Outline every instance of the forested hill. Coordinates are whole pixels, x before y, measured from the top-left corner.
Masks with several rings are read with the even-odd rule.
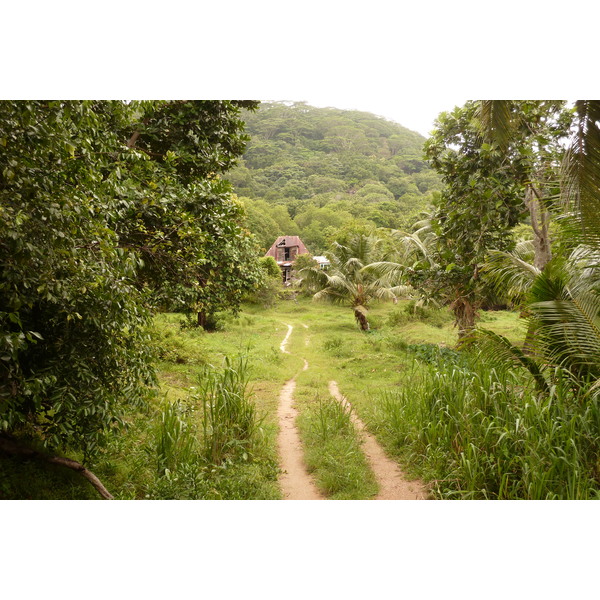
[[[263,247],[268,248],[277,236],[299,234],[313,253],[320,253],[325,249],[332,234],[344,226],[366,221],[380,227],[404,228],[415,215],[429,206],[433,192],[441,188],[440,178],[423,161],[424,136],[370,113],[329,108],[316,108],[303,103],[279,103],[261,103],[258,112],[244,112],[247,132],[251,137],[240,163],[226,175],[247,207],[248,224]]]

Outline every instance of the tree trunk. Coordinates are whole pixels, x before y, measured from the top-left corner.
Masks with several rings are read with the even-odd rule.
[[[467,298],[463,296],[459,296],[450,306],[455,316],[455,324],[458,329],[458,344],[463,343],[470,333],[474,330],[475,324],[475,318],[477,310],[475,305]]]
[[[354,314],[359,326],[362,331],[369,331],[370,328],[365,312],[356,306],[354,309]]]
[[[199,311],[197,314],[197,325],[200,327],[205,328],[207,323],[207,315],[205,311]]]
[[[104,499],[114,499],[97,477],[90,471],[78,462],[71,459],[56,456],[48,455],[25,446],[23,446],[8,438],[0,436],[0,450],[8,453],[40,459],[50,463],[67,467],[78,472],[89,481]]]
[[[525,202],[530,213],[531,223],[534,235],[534,266],[541,271],[552,258],[549,231],[550,220],[548,210],[542,205],[540,193],[532,186],[527,189]]]

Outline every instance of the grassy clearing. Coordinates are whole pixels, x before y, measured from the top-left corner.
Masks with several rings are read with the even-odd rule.
[[[296,404],[300,412],[299,426],[307,449],[307,460],[325,492],[336,498],[368,498],[376,493],[376,486],[352,428],[334,427],[337,417],[328,406],[328,382],[335,379],[359,416],[404,463],[404,468],[423,474],[423,457],[415,453],[399,452],[398,437],[382,424],[387,419],[374,394],[393,394],[412,385],[427,364],[440,360],[440,354],[452,355],[457,336],[448,310],[419,314],[407,303],[375,305],[371,311],[372,332],[360,333],[350,309],[301,300],[280,302],[270,310],[248,305],[237,318],[225,317],[222,330],[212,333],[182,327],[181,315],[163,314],[154,319],[160,389],[147,405],[126,414],[127,430],[114,432],[107,447],[90,467],[117,498],[281,498],[277,483],[276,412],[280,390],[288,379],[297,373]],[[227,368],[226,361],[244,355],[248,381],[244,396],[250,398],[255,428],[251,445],[237,438],[238,451],[220,456],[210,454],[206,448],[228,444],[209,439],[219,428],[215,404],[205,404],[207,373],[222,374]],[[33,472],[46,467],[0,460],[0,493],[7,497],[96,498],[96,494],[87,483],[63,469],[47,479]],[[482,324],[515,340],[522,339],[522,330],[515,313],[488,313]],[[287,348],[291,354],[283,354],[279,347],[287,331],[287,323],[295,327]],[[38,488],[28,482],[29,495],[11,482],[26,478],[41,482]],[[318,438],[329,420],[332,440],[323,453],[323,438]],[[303,358],[311,367],[302,372]]]

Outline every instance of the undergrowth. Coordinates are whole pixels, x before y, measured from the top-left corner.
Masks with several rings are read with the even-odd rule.
[[[566,378],[556,371],[550,396],[540,396],[530,381],[514,370],[470,357],[468,365],[460,366],[453,361],[437,364],[415,374],[400,391],[383,393],[378,397],[372,416],[372,423],[394,451],[414,465],[420,465],[420,474],[433,483],[432,487],[438,498],[498,499],[600,499],[600,407],[597,400],[584,402],[574,396]]]

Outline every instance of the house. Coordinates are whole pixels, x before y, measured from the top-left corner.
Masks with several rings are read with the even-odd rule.
[[[321,270],[325,270],[329,267],[331,263],[330,262],[327,258],[326,256],[314,256],[313,259],[317,262],[319,267]]]
[[[271,256],[274,258],[281,269],[284,283],[290,282],[291,277],[291,273],[296,256],[309,253],[307,248],[298,236],[279,236],[268,251],[265,256]]]

